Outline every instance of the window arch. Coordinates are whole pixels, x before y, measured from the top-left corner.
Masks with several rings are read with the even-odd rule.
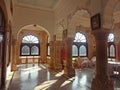
[[[38,38],[32,35],[26,35],[28,36],[24,36],[22,40],[22,43],[39,43]]]
[[[77,32],[75,36],[75,37],[72,48],[72,56],[77,56],[86,57],[87,55],[88,50],[87,47],[87,43],[86,36],[83,34],[79,32]]]
[[[114,42],[114,34],[110,33],[108,37],[108,42]]]
[[[115,48],[114,39],[114,34],[112,33],[110,33],[108,37],[108,50],[107,54],[109,58],[115,58],[115,50],[116,52]]]
[[[27,35],[22,38],[21,49],[20,55],[23,56],[28,56],[30,55],[35,56],[33,55],[38,56],[40,53],[40,48],[39,41],[37,37],[32,35]]]

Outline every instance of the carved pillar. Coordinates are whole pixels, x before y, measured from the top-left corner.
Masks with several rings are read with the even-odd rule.
[[[116,61],[120,61],[120,42],[116,43],[115,42],[116,50]]]
[[[12,71],[15,71],[16,69],[16,41],[18,40],[14,39],[13,38],[12,45]]]
[[[0,42],[1,46],[0,44],[1,48],[0,46],[1,52],[0,50],[1,58],[0,59],[2,59],[1,62],[1,78],[0,76],[1,80],[1,87],[4,88],[6,84],[6,67],[7,69],[6,60],[6,53],[5,55],[6,51],[5,53],[6,49],[6,43],[7,42],[4,41]]]
[[[60,41],[55,41],[55,47],[54,45],[55,51],[55,70],[61,70],[62,69],[61,58],[61,50],[62,42]]]
[[[55,50],[54,49],[55,43],[56,42],[52,41],[50,43],[50,58],[51,56],[49,68],[53,70],[54,69],[55,59]]]
[[[64,60],[64,75],[70,76],[70,77],[75,75],[75,71],[72,66],[72,48],[73,38],[67,38],[65,41],[66,57],[66,60]]]
[[[101,30],[97,30],[93,31],[93,35],[95,36],[96,42],[96,73],[95,77],[92,82],[92,90],[114,90],[113,87],[113,82],[109,79],[107,71],[107,61],[108,63],[107,58],[107,42],[108,34],[110,34],[106,31],[109,31],[104,29],[104,30],[99,29]]]
[[[116,58],[115,58],[117,62],[119,59],[119,43],[115,43],[115,52]]]
[[[120,61],[120,42],[119,42],[117,48],[116,46],[116,51],[117,53],[116,52],[117,56],[117,60]]]
[[[41,52],[40,50],[41,59],[41,63],[47,63],[47,52],[46,54],[47,48],[47,37],[45,33],[43,32],[41,36],[42,36],[42,41],[40,45],[41,45],[40,48]]]

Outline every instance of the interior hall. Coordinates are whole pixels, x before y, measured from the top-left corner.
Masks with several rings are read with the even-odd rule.
[[[120,90],[120,0],[0,0],[0,90]]]

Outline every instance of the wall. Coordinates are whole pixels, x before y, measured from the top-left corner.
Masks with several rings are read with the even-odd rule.
[[[32,24],[37,24],[43,27],[48,30],[48,33],[49,31],[51,37],[53,36],[54,32],[54,15],[53,11],[41,10],[27,7],[16,5],[18,4],[15,4],[14,9],[14,17],[13,19],[14,23],[13,30],[14,30],[13,34],[15,38],[17,35],[17,33],[20,29],[21,28],[24,26]]]

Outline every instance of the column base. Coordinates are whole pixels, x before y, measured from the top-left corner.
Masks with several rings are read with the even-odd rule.
[[[109,79],[103,80],[105,81],[95,78],[94,78],[92,82],[92,85],[91,90],[114,90],[113,83],[113,81]]]
[[[63,61],[64,65],[64,76],[72,77],[75,76],[75,70],[71,67],[73,66],[69,67],[71,66],[67,66],[67,61],[65,60]]]
[[[75,71],[73,70],[70,71],[72,72],[68,72],[64,71],[63,77],[64,76],[70,77],[70,78],[75,76]]]
[[[12,69],[10,70],[15,71],[17,70],[17,69],[16,65],[12,65]]]

